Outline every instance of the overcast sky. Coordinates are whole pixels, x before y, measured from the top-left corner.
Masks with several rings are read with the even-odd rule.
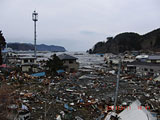
[[[69,51],[85,51],[88,49],[93,47],[93,45],[99,41],[105,41],[106,37],[113,36],[120,33],[125,32],[136,32],[140,34],[143,34],[158,28],[160,27],[160,0],[0,0],[0,30],[2,30],[7,42],[22,42],[33,43],[33,22],[31,17],[32,13],[35,9],[39,14],[39,20],[37,24],[37,30],[38,34],[37,41],[37,45],[42,43],[50,45],[58,45],[63,46]]]

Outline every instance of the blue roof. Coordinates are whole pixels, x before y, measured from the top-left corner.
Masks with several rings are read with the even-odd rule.
[[[57,72],[58,74],[66,72],[63,70],[57,70]]]
[[[104,53],[98,53],[95,55],[104,55]]]
[[[41,72],[39,73],[31,74],[31,76],[38,77],[40,77],[45,76],[45,72]]]

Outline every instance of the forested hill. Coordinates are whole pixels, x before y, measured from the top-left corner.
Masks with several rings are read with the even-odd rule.
[[[33,44],[23,43],[8,43],[8,45],[7,43],[8,47],[13,48],[11,49],[19,51],[22,50],[23,51],[34,50],[34,45]],[[60,52],[64,52],[67,50],[65,48],[60,46],[51,45],[39,44],[41,45],[36,45],[38,51],[51,51]]]
[[[143,50],[160,51],[160,29],[157,29],[153,31],[143,35],[139,35],[138,33],[128,32],[123,33],[119,34],[114,37],[108,37],[106,42],[98,42],[98,43],[94,45],[93,49],[90,49],[89,52],[92,53],[122,53],[126,51],[141,50]]]

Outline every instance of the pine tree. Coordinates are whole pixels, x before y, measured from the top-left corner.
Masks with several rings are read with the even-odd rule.
[[[2,31],[0,31],[0,64],[1,66],[3,62],[2,58],[2,54],[1,51],[2,53],[2,48],[4,48],[6,44],[5,39],[3,36]]]
[[[58,55],[57,57],[55,53],[54,55],[50,56],[52,57],[46,61],[46,65],[45,66],[47,69],[47,73],[51,75],[56,75],[57,74],[57,70],[62,69],[63,65],[63,62],[59,59]]]

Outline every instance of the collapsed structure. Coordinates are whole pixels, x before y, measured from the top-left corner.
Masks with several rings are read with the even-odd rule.
[[[69,67],[71,73],[66,72],[64,76],[59,75],[55,76],[48,76],[42,71],[38,73],[33,74],[22,72],[13,71],[8,75],[2,72],[0,77],[2,86],[5,84],[14,88],[11,93],[14,97],[14,101],[18,101],[10,104],[12,107],[9,109],[17,112],[12,116],[16,117],[17,113],[19,117],[35,119],[55,119],[59,120],[62,119],[69,120],[74,119],[78,120],[89,119],[95,119],[100,120],[105,119],[105,116],[109,115],[112,109],[106,109],[113,105],[114,101],[114,97],[116,82],[117,68],[112,61],[112,65],[106,64],[103,57],[100,55],[78,54],[74,55],[70,53],[69,55],[63,54],[61,55],[66,59],[63,59]],[[160,100],[159,96],[160,92],[160,82],[158,78],[153,76],[149,76],[145,75],[141,76],[135,72],[134,73],[128,72],[122,67],[122,71],[120,75],[119,90],[117,106],[128,106],[137,99],[141,101],[142,105],[140,106],[148,106],[150,107],[149,111],[153,117],[154,116],[159,117],[160,109]],[[72,64],[76,64],[76,61],[80,63],[77,73],[71,71],[72,65]],[[117,115],[121,115],[122,118],[127,115],[120,114],[124,112],[120,110]],[[36,56],[42,56],[46,59],[45,54],[40,54],[40,53]],[[145,115],[147,112],[140,112],[140,114]],[[25,62],[34,62],[29,60]],[[126,61],[130,61],[131,60],[123,59]],[[8,67],[7,65],[1,67]],[[125,113],[129,115],[131,113]],[[22,55],[17,57],[22,57]],[[42,59],[42,57],[39,58]],[[23,61],[24,64],[24,58]]]

